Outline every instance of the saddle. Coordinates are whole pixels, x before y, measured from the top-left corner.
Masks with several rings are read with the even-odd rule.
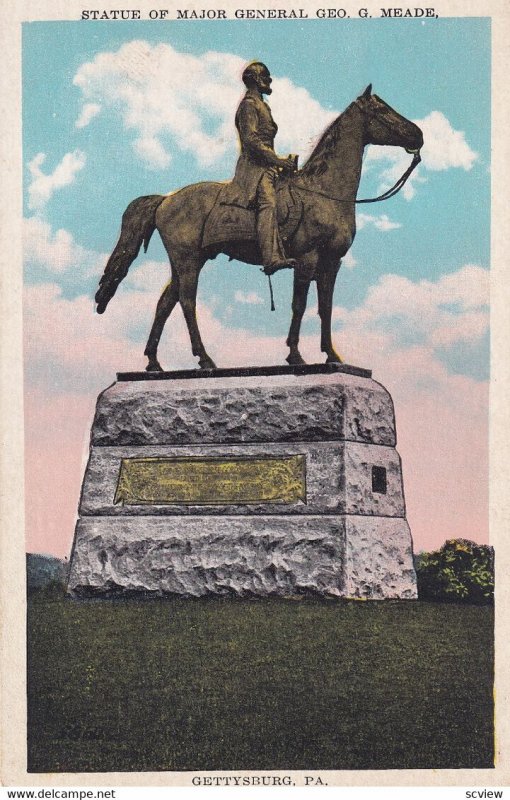
[[[223,188],[219,193],[215,203],[205,222],[202,238],[202,247],[206,248],[234,242],[257,242],[256,221],[256,210],[222,202]],[[277,217],[280,234],[284,243],[292,239],[302,218],[303,210],[303,203],[298,194],[293,192],[291,184],[286,183],[277,188]]]

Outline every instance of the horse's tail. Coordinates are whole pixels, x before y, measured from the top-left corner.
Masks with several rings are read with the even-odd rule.
[[[140,197],[131,202],[123,214],[120,238],[114,250],[107,263],[97,291],[95,296],[96,310],[100,315],[104,312],[108,303],[114,295],[119,284],[127,274],[130,266],[136,258],[143,242],[145,253],[155,228],[155,214],[158,207],[165,198],[165,195],[152,195]]]

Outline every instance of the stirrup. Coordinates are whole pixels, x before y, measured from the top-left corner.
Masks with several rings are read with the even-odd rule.
[[[265,275],[270,276],[279,270],[288,268],[291,269],[295,267],[297,263],[295,259],[289,258],[284,260],[272,263],[272,264],[263,267],[261,270]]]

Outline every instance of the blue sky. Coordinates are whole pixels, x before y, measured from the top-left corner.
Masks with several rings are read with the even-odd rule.
[[[85,98],[72,80],[82,65],[102,52],[116,53],[125,42],[142,38],[152,46],[162,43],[181,53],[200,56],[209,51],[233,54],[246,61],[257,57],[267,62],[275,77],[288,77],[295,86],[304,87],[325,111],[341,111],[372,81],[374,91],[410,119],[422,120],[434,109],[445,116],[454,130],[463,132],[466,142],[477,157],[472,167],[429,171],[411,203],[399,196],[379,206],[364,207],[367,213],[385,214],[402,226],[384,235],[371,225],[358,234],[352,253],[361,267],[340,273],[336,296],[348,309],[361,302],[371,284],[386,272],[434,280],[468,262],[488,266],[489,250],[490,67],[489,20],[468,18],[429,20],[360,20],[289,22],[80,22],[27,23],[23,28],[24,158],[26,165],[40,152],[45,152],[44,171],[50,174],[67,152],[78,150],[86,155],[86,166],[71,185],[53,195],[43,211],[52,228],[70,231],[78,245],[105,254],[113,248],[121,213],[132,198],[145,193],[164,193],[201,179],[227,179],[233,172],[236,157],[233,149],[206,168],[171,142],[172,164],[156,170],[133,156],[132,135],[123,125],[119,109],[111,108],[83,128],[74,127]],[[281,318],[232,302],[236,291],[248,290],[266,294],[264,279],[252,268],[225,269],[216,264],[202,274],[201,296],[217,296],[217,314],[222,315],[221,304],[228,308],[230,322],[276,333],[282,330]],[[93,293],[95,279],[78,274],[61,275],[64,296],[75,296],[85,291]],[[359,196],[373,195],[378,189],[377,173],[369,169],[364,173]],[[472,374],[486,375],[486,349],[469,358]],[[277,295],[282,306],[289,307],[290,280],[277,278]],[[148,257],[159,260],[165,258],[161,244],[153,242]],[[452,369],[459,357],[451,350]],[[28,273],[28,280],[38,280],[35,271]],[[27,187],[32,177],[27,169],[25,177]],[[232,119],[232,148],[236,144]]]
[[[346,20],[332,24],[316,20],[301,22],[139,23],[78,22],[30,23],[24,26],[24,142],[25,164],[40,152],[46,153],[45,170],[50,172],[67,152],[77,148],[87,154],[87,165],[72,186],[54,196],[46,208],[46,217],[53,226],[72,231],[79,245],[106,253],[112,247],[118,218],[129,201],[137,194],[166,192],[199,179],[227,179],[234,169],[235,158],[226,158],[204,170],[191,156],[175,152],[171,167],[155,171],[133,157],[130,135],[113,113],[78,130],[75,125],[84,98],[72,80],[80,66],[102,51],[116,52],[130,38],[168,44],[181,52],[199,55],[209,50],[232,53],[245,60],[257,57],[266,60],[275,76],[288,76],[296,86],[304,86],[323,108],[340,111],[371,82],[378,94],[411,119],[422,119],[433,109],[444,113],[455,130],[463,131],[470,148],[479,155],[471,170],[451,169],[430,173],[411,204],[396,198],[377,208],[402,224],[402,228],[385,237],[371,229],[358,236],[354,252],[367,266],[340,280],[345,304],[357,303],[377,276],[388,270],[414,277],[434,278],[466,261],[488,265],[489,219],[489,159],[490,147],[489,22],[482,19],[446,19],[423,22],[416,20]],[[378,190],[369,172],[362,181],[360,196]],[[66,293],[85,289],[77,275],[75,285],[66,285]]]
[[[490,19],[483,18],[404,20],[149,22],[34,22],[23,25],[23,132],[25,205],[26,361],[27,391],[44,395],[50,417],[64,397],[94,398],[118,370],[144,369],[143,350],[160,290],[169,278],[168,261],[158,237],[154,236],[147,255],[139,258],[103,317],[94,314],[93,296],[106,260],[117,239],[121,215],[131,199],[144,194],[165,193],[200,180],[226,180],[233,174],[237,153],[233,114],[244,89],[239,79],[242,65],[253,59],[266,61],[275,79],[270,104],[279,129],[275,147],[279,153],[298,152],[303,159],[328,122],[372,83],[374,92],[424,129],[423,163],[409,187],[388,202],[359,207],[357,236],[336,281],[334,323],[339,348],[348,361],[372,368],[405,413],[431,414],[428,438],[444,439],[454,409],[460,436],[476,427],[484,440],[488,367],[488,284],[490,224]],[[267,281],[257,268],[218,258],[202,271],[199,295],[206,345],[220,366],[246,357],[281,361],[290,317],[291,275],[285,271],[274,278],[277,313],[270,312]],[[410,163],[410,156],[389,148],[366,149],[359,197],[373,196],[392,183]],[[195,366],[180,321],[171,317],[161,344],[161,360],[166,368]],[[311,349],[318,332],[314,292],[303,326],[304,351]],[[438,475],[448,474],[447,444],[435,456]],[[481,482],[482,473],[466,478],[465,495]],[[458,407],[473,397],[471,412]],[[419,502],[431,502],[425,492]]]

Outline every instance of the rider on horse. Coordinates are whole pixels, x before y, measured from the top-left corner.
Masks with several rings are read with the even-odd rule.
[[[260,253],[253,249],[253,215],[242,210],[256,204],[265,266],[271,270],[290,265],[278,241],[274,211],[275,180],[279,169],[288,171],[295,166],[292,158],[282,159],[275,154],[273,145],[276,127],[261,94],[269,93],[271,79],[267,69],[259,63],[246,68],[245,75],[247,93],[239,108],[237,122],[242,148],[234,181],[230,184],[200,182],[167,195],[147,195],[134,199],[124,211],[120,237],[107,263],[96,294],[97,312],[102,314],[143,246],[146,250],[153,233],[157,230],[171,259],[172,278],[163,290],[145,350],[148,372],[162,371],[157,352],[164,325],[177,303],[181,304],[190,336],[193,355],[198,356],[201,369],[213,369],[215,365],[202,343],[196,312],[198,279],[204,264],[221,253],[246,263],[258,264]],[[341,363],[333,344],[331,330],[334,285],[341,261],[351,246],[356,232],[355,213],[356,203],[387,199],[400,190],[420,160],[419,151],[423,145],[423,134],[417,125],[396,112],[373,92],[370,84],[325,131],[292,187],[301,200],[300,219],[289,240],[289,254],[296,258],[292,307],[292,320],[287,341],[289,347],[288,364],[299,365],[304,363],[298,348],[300,328],[312,279],[317,284],[318,308],[321,324],[321,349],[326,355],[327,363]],[[393,187],[376,198],[357,200],[364,148],[369,144],[398,146],[413,154],[413,162]],[[212,246],[204,243],[205,228],[215,206],[229,200],[222,194],[229,191],[238,208],[228,208],[228,219],[239,235],[249,233],[246,239],[215,239]]]
[[[280,158],[274,151],[274,139],[278,128],[262,95],[271,95],[271,77],[268,69],[262,62],[253,62],[246,67],[242,76],[247,91],[237,110],[235,121],[240,140],[241,152],[233,181],[223,190],[221,203],[256,208],[257,218],[257,235],[265,273],[270,275],[280,269],[295,267],[295,260],[286,257],[277,224],[276,183],[282,174],[295,172],[296,166],[295,157]]]

